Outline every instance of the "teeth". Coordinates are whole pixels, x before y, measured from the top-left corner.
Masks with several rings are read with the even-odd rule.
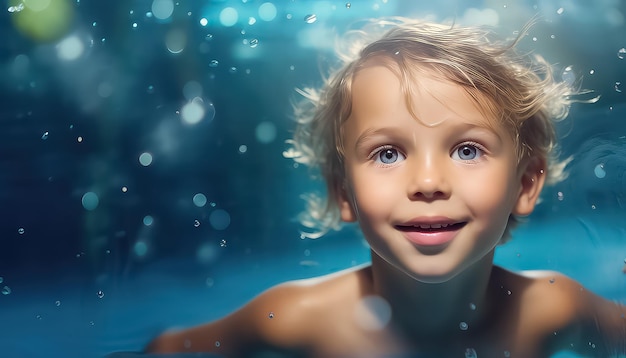
[[[447,224],[443,223],[445,224],[431,224],[433,225],[425,224],[419,224],[419,228],[424,229],[435,229],[446,228],[453,224]]]

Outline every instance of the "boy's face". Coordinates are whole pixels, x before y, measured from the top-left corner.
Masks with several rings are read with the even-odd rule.
[[[344,221],[357,220],[374,253],[405,273],[423,282],[444,282],[491,253],[503,234],[510,214],[529,215],[544,181],[524,164],[518,168],[515,146],[510,134],[498,124],[489,126],[496,121],[485,116],[460,86],[424,74],[415,79],[418,85],[412,97],[413,109],[418,121],[409,113],[398,78],[386,67],[371,65],[358,72],[353,81],[352,112],[344,126],[345,174],[345,190],[340,200],[341,216]]]

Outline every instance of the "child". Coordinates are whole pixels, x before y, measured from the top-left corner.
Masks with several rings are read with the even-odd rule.
[[[181,352],[206,351],[231,356],[246,356],[268,351],[298,356],[341,357],[417,356],[422,357],[539,357],[564,349],[595,357],[626,352],[626,308],[591,293],[572,280],[552,271],[514,273],[493,265],[494,248],[506,238],[518,218],[531,214],[545,182],[562,176],[563,163],[556,163],[552,157],[555,137],[552,121],[567,116],[569,87],[553,80],[548,64],[539,57],[529,58],[516,54],[514,45],[492,40],[490,32],[479,28],[452,27],[397,19],[375,23],[369,30],[391,27],[381,38],[370,43],[331,77],[321,93],[305,92],[312,105],[298,109],[300,124],[293,141],[295,160],[321,169],[329,193],[326,202],[312,200],[309,212],[322,233],[342,222],[357,222],[371,248],[371,265],[313,279],[287,283],[271,288],[231,315],[208,324],[160,336],[147,347],[149,352]]]

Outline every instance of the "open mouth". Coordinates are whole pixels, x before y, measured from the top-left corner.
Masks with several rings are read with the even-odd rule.
[[[408,232],[436,233],[439,232],[454,231],[458,230],[464,226],[467,222],[461,222],[457,223],[451,223],[429,224],[401,225],[397,225],[396,228],[401,231]]]

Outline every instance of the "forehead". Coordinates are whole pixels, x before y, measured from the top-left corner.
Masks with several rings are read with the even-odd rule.
[[[392,60],[381,58],[375,58],[367,61],[357,70],[353,78],[351,89],[352,95],[352,116],[382,114],[391,110],[401,108],[406,109],[413,118],[424,125],[430,127],[436,127],[452,117],[461,119],[497,132],[508,132],[495,111],[492,100],[474,88],[459,84],[448,78],[439,70],[435,67],[426,65],[403,68]]]

